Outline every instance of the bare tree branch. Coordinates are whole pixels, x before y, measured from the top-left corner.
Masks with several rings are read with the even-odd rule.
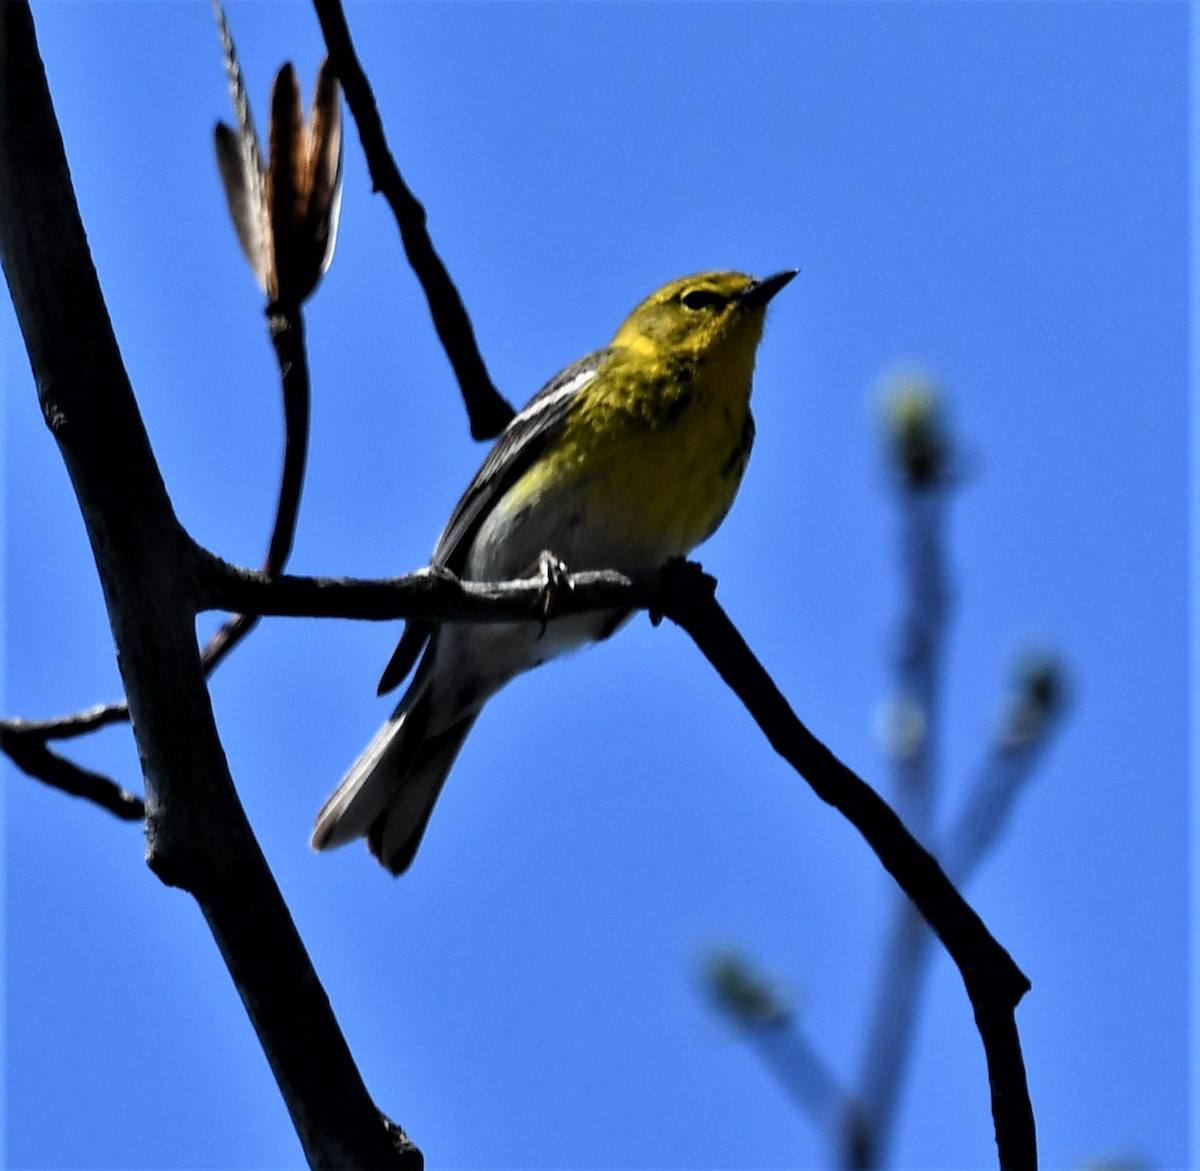
[[[285,450],[274,526],[263,568],[266,573],[274,575],[282,572],[292,549],[304,480],[309,441],[310,407],[310,387],[303,315],[299,307],[277,303],[269,312],[269,329],[280,372],[285,420]]]
[[[50,751],[44,738],[21,727],[21,721],[0,721],[0,748],[25,773],[67,794],[89,800],[123,820],[141,821],[146,810],[141,798],[122,789],[109,778],[85,769]]]
[[[39,720],[17,719],[0,719],[0,726],[12,733],[40,738],[43,742],[51,740],[70,739],[88,735],[104,727],[128,721],[128,706],[123,702],[103,704],[68,715]]]
[[[196,611],[213,606],[254,613],[348,613],[361,617],[434,616],[453,594],[456,621],[530,615],[545,598],[545,582],[487,585],[448,582],[445,575],[425,572],[394,583],[319,582],[232,570],[193,545],[174,517],[127,380],[84,240],[26,4],[14,2],[0,9],[5,57],[0,105],[0,249],[45,411],[73,481],[96,557],[146,776],[148,862],[163,881],[191,891],[203,910],[266,1051],[312,1167],[401,1166],[405,1160],[367,1095],[288,913],[243,815],[218,739],[193,631]],[[1035,1167],[1034,1127],[1013,1011],[1029,982],[889,806],[806,730],[715,600],[712,582],[692,567],[671,566],[661,574],[619,582],[619,575],[580,575],[555,599],[556,613],[600,606],[643,606],[680,624],[750,711],[774,747],[808,779],[815,792],[857,827],[942,940],[961,971],[987,1054],[1001,1166]]]
[[[845,1136],[848,1144],[861,1127],[857,1104],[798,1026],[794,1010],[779,997],[772,980],[756,971],[743,954],[725,947],[709,957],[704,975],[706,989],[718,1007],[757,1049],[765,1065],[788,1094],[828,1134]]]
[[[712,596],[693,588],[675,595],[663,612],[684,628],[750,711],[776,750],[805,776],[817,795],[843,813],[858,829],[946,947],[964,980],[987,1056],[993,1113],[1000,1164],[1004,1168],[1036,1168],[1037,1162],[1035,1127],[1015,1021],[1015,1008],[1029,987],[1028,980],[950,883],[934,858],[912,837],[887,803],[813,737],[794,713]]]
[[[147,861],[163,881],[186,889],[196,898],[223,954],[270,1063],[311,1167],[401,1167],[401,1156],[363,1083],[237,798],[215,727],[194,635],[196,575],[203,563],[173,513],[127,378],[87,246],[27,4],[14,0],[0,8],[0,255],[44,410],[75,488],[99,572],[146,779]]]
[[[497,436],[516,412],[495,387],[488,373],[463,302],[427,232],[425,209],[408,188],[388,147],[382,122],[372,91],[358,59],[339,0],[313,0],[330,56],[356,123],[375,191],[382,193],[392,209],[399,228],[406,255],[425,292],[434,326],[457,378],[468,413],[472,437],[482,439]]]
[[[83,797],[122,817],[133,818],[132,810],[143,808],[141,800],[129,794],[114,780],[79,768],[47,748],[49,741],[81,736],[129,719],[129,706],[124,699],[58,718],[36,721],[0,719],[0,748],[27,774],[69,794]],[[302,312],[299,307],[275,306],[269,309],[269,325],[280,371],[285,417],[285,449],[277,507],[263,572],[270,574],[281,573],[291,552],[303,486],[309,430],[309,381]],[[212,672],[258,624],[258,615],[236,611],[219,627],[202,651],[201,662],[206,675]]]
[[[280,372],[285,421],[285,449],[274,523],[263,570],[271,576],[282,573],[292,548],[303,487],[308,448],[310,416],[310,387],[303,315],[301,307],[276,303],[268,307],[269,328]],[[233,613],[214,634],[202,652],[202,664],[207,675],[257,626],[258,615],[244,611]]]
[[[292,548],[303,487],[308,446],[310,389],[303,314],[299,303],[272,302],[267,305],[268,324],[280,374],[284,412],[285,447],[276,511],[263,571],[273,575],[282,572]],[[0,747],[25,773],[69,794],[84,797],[124,817],[133,817],[130,811],[144,806],[109,778],[81,769],[48,750],[49,741],[83,735],[130,718],[128,704],[122,700],[54,719],[38,721],[0,721],[5,734]],[[201,654],[205,674],[211,673],[254,628],[259,619],[251,613],[234,613],[218,628]],[[256,215],[248,205],[241,210],[242,224],[260,224],[260,233],[271,235],[261,199]],[[242,82],[229,30],[218,7],[230,71]],[[260,169],[256,138],[246,152]],[[245,103],[244,88],[235,85],[235,101],[240,96]],[[242,112],[249,119],[248,105]]]
[[[1053,656],[1042,652],[1033,660],[1018,664],[1014,692],[1008,702],[1004,721],[989,755],[971,787],[967,801],[938,853],[948,873],[959,884],[965,883],[997,841],[1010,818],[1013,807],[1038,762],[1051,743],[1070,701],[1064,670]]]
[[[594,608],[644,608],[682,626],[746,707],[775,749],[803,775],[820,798],[838,809],[859,831],[950,953],[962,976],[987,1053],[1000,1165],[1006,1168],[1036,1168],[1036,1134],[1015,1024],[1015,1008],[1029,987],[1028,980],[951,883],[932,855],[916,841],[886,802],[827,749],[803,725],[715,599],[713,582],[692,563],[673,563],[660,571],[626,576],[609,571],[568,575],[553,602],[555,614],[564,615]],[[222,609],[234,605],[267,614],[384,619],[399,616],[461,621],[535,619],[545,598],[545,582],[537,578],[507,583],[459,582],[443,569],[429,569],[390,582],[286,577],[274,579],[213,560],[208,604]]]

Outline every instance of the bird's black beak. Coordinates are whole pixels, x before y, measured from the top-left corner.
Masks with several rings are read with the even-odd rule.
[[[784,271],[752,283],[739,295],[739,300],[750,306],[764,306],[785,286],[797,275],[799,270],[794,269]]]

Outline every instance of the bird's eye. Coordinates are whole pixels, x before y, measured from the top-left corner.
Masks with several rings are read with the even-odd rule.
[[[690,310],[699,310],[709,308],[719,307],[725,304],[726,298],[719,293],[711,289],[697,288],[689,291],[682,295],[681,300],[682,304]]]

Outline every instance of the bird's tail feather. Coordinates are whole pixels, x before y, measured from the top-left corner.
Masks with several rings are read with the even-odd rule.
[[[310,844],[317,850],[333,848],[366,836],[372,853],[395,874],[401,874],[411,863],[448,772],[478,714],[478,709],[467,712],[448,728],[427,735],[432,694],[419,679],[391,717],[352,766],[318,814]]]
[[[311,840],[312,847],[317,850],[337,847],[364,836],[400,786],[422,744],[431,706],[431,693],[428,684],[431,671],[421,669],[394,712],[341,780],[318,814]]]
[[[408,766],[402,782],[390,788],[390,798],[376,816],[367,835],[372,854],[395,875],[403,873],[410,865],[420,844],[433,809],[448,774],[478,714],[476,710],[469,712],[450,727],[423,739]]]

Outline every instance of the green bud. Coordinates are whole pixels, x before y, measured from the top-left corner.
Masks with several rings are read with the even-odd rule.
[[[756,970],[743,954],[732,948],[722,948],[711,953],[704,962],[704,982],[717,1007],[741,1026],[746,1027],[782,1025],[790,1019],[791,1012],[767,977]]]
[[[1019,748],[1043,733],[1051,720],[1059,714],[1067,699],[1067,684],[1065,670],[1059,657],[1050,649],[1028,649],[1019,655],[1012,669],[1012,693],[1007,705],[1002,734],[1003,743],[1009,748]]]
[[[926,487],[945,478],[952,452],[945,420],[941,390],[931,375],[911,370],[893,375],[884,383],[884,418],[889,460],[905,485],[911,488]]]

